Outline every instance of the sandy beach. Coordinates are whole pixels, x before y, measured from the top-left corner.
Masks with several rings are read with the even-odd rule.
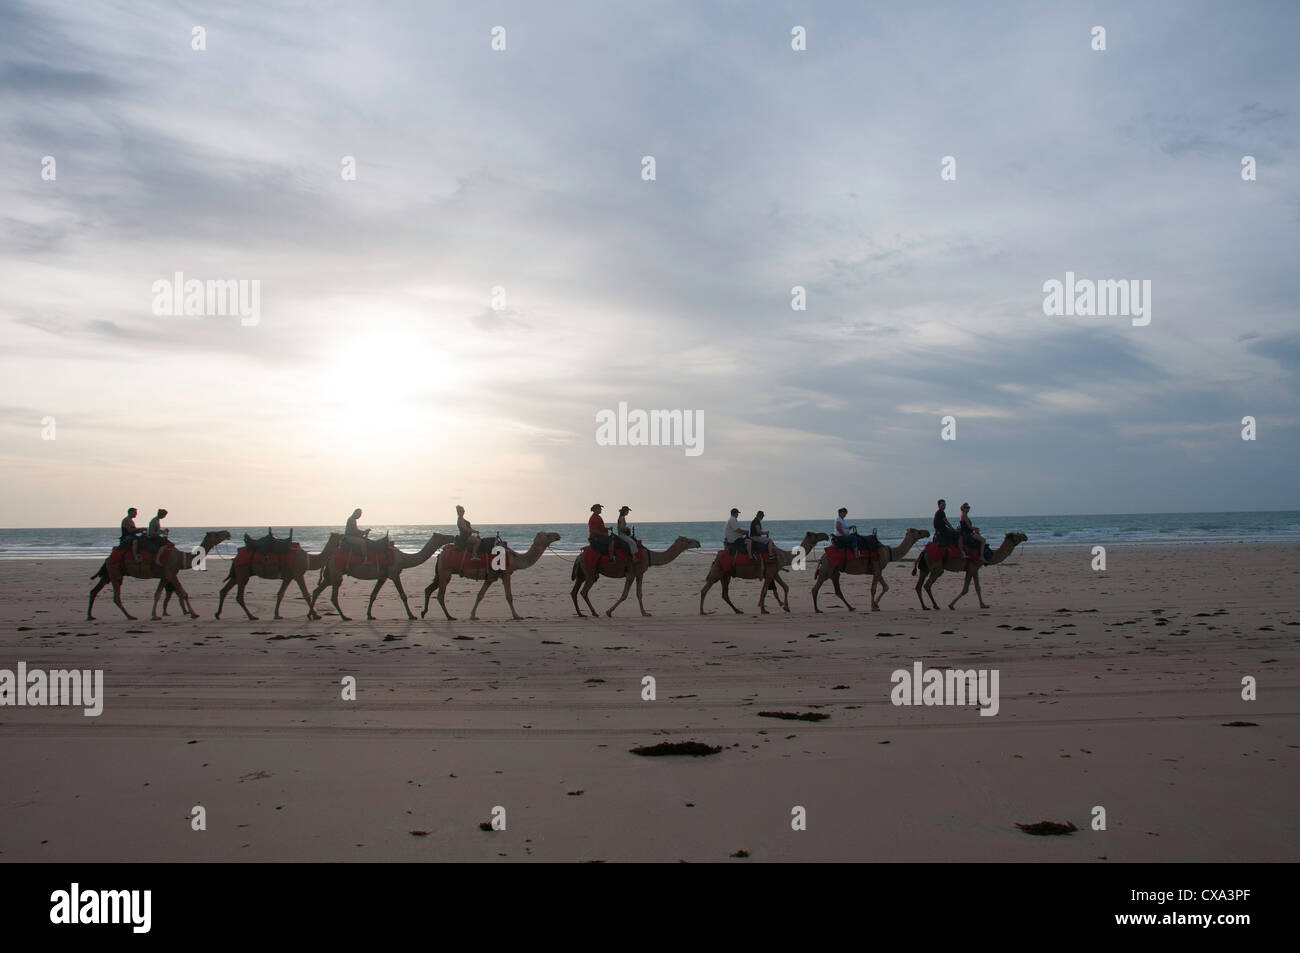
[[[7,861],[459,860],[634,861],[801,861],[1294,861],[1300,858],[1300,650],[1300,599],[1292,576],[1276,569],[1297,559],[1294,545],[1110,547],[1107,572],[1092,572],[1088,548],[1027,548],[983,575],[986,612],[970,593],[955,611],[920,611],[908,562],[886,570],[892,589],[873,614],[862,576],[844,582],[858,612],[846,612],[825,586],[820,615],[812,613],[810,571],[789,575],[794,612],[756,616],[757,583],[733,583],[734,616],[711,591],[707,618],[696,613],[708,556],[694,553],[646,575],[647,619],[629,598],[614,619],[577,619],[568,595],[570,562],[552,555],[514,577],[515,604],[525,621],[511,620],[499,585],[486,597],[477,622],[466,621],[477,584],[454,580],[448,604],[461,621],[407,621],[391,586],[375,606],[381,621],[343,623],[321,597],[325,620],[308,623],[300,597],[285,595],[286,621],[270,621],[276,584],[254,579],[248,601],[261,620],[248,622],[231,599],[220,622],[211,618],[227,563],[184,576],[201,618],[148,621],[153,584],[127,579],[123,597],[140,622],[126,621],[103,592],[92,623],[84,620],[92,561],[0,562],[1,668],[104,670],[103,715],[56,707],[0,707],[0,748],[8,777],[0,807],[0,859]],[[975,706],[894,706],[890,673],[922,665],[998,670],[1000,710],[987,718]],[[710,757],[637,758],[632,747],[688,739],[723,748]],[[1014,825],[1048,820],[1077,825],[1070,837],[1029,837]],[[349,580],[341,595],[348,614],[363,617],[370,584]],[[432,562],[403,576],[417,615]],[[616,598],[620,583],[602,579],[591,596],[602,611]],[[759,717],[761,710],[830,715],[820,723]],[[944,605],[961,586],[948,574],[934,588]],[[505,830],[481,831],[497,806],[505,808]],[[1257,679],[1258,700],[1242,700],[1242,677]],[[191,829],[193,806],[206,808],[206,830]],[[356,701],[341,698],[344,677],[356,677]],[[1106,830],[1092,830],[1094,806],[1105,807]],[[656,700],[642,700],[643,676],[655,679]],[[806,810],[806,830],[791,829],[794,808]]]

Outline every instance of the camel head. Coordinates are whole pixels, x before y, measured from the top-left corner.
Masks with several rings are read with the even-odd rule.
[[[917,528],[909,528],[906,532],[904,538],[905,542],[910,543],[931,537],[931,533],[929,530]]]
[[[210,553],[219,544],[231,538],[231,533],[225,529],[220,531],[209,531],[204,535],[201,547],[205,553]]]
[[[679,545],[689,549],[700,548],[701,544],[698,540],[690,539],[682,536],[678,536],[672,545]]]
[[[817,543],[826,541],[830,538],[827,533],[809,531],[805,535],[800,545],[805,554],[810,554]]]
[[[1010,543],[1012,547],[1020,544],[1026,542],[1028,538],[1025,534],[1018,532],[1007,533],[1004,539],[1004,543]]]

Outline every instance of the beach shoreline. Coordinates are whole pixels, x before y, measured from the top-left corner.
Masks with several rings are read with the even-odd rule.
[[[270,619],[276,583],[251,581],[247,600],[262,619],[248,622],[231,595],[220,622],[211,618],[225,565],[183,577],[202,618],[148,621],[153,583],[126,579],[123,598],[140,621],[125,621],[104,590],[88,623],[84,605],[96,559],[0,560],[0,624],[9,637],[0,667],[103,670],[104,712],[95,718],[69,707],[0,707],[0,747],[10,771],[10,795],[0,807],[0,861],[266,860],[682,860],[728,862],[742,849],[754,860],[1293,861],[1300,857],[1300,828],[1292,808],[1299,785],[1300,595],[1275,565],[1294,545],[1256,545],[1108,547],[1106,572],[1092,571],[1090,547],[1032,547],[983,572],[984,612],[970,592],[954,611],[920,611],[909,561],[889,568],[881,612],[871,612],[863,576],[843,582],[852,614],[823,586],[820,615],[811,612],[811,570],[789,574],[794,612],[756,616],[757,582],[733,582],[734,615],[712,589],[704,618],[697,611],[707,558],[682,558],[645,576],[646,619],[631,596],[613,619],[577,619],[568,595],[570,562],[548,557],[514,577],[515,605],[525,620],[511,621],[499,583],[485,597],[478,622],[466,621],[478,584],[454,579],[447,601],[458,622],[444,622],[435,600],[428,620],[408,622],[390,585],[376,603],[377,622],[307,621],[300,596],[286,592],[283,622]],[[893,704],[891,675],[916,664],[999,671],[1000,710],[988,718],[975,707]],[[691,739],[723,749],[712,757],[637,758],[629,748]],[[371,583],[348,581],[340,598],[349,615],[363,617]],[[1046,820],[1076,824],[1069,837],[1029,837],[1014,826]],[[403,574],[417,617],[433,562]],[[591,593],[602,612],[619,595],[620,583],[603,578]],[[942,606],[958,593],[961,579],[946,574],[934,586]],[[760,717],[759,711],[829,714],[821,723]],[[1242,678],[1256,679],[1258,700],[1243,700]],[[193,806],[205,807],[206,831],[192,829]],[[480,830],[503,807],[506,830]],[[793,809],[805,809],[807,830],[792,829]],[[1093,830],[1095,807],[1105,808],[1106,830]],[[355,678],[356,701],[344,701],[345,679]],[[655,700],[644,700],[646,676],[654,678]]]

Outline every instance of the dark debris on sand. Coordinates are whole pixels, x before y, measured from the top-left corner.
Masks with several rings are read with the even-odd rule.
[[[642,756],[652,757],[678,755],[697,756],[713,755],[721,752],[721,746],[710,746],[695,741],[674,743],[663,742],[653,746],[640,746],[629,749],[631,753]]]
[[[1243,721],[1232,721],[1225,723],[1221,723],[1221,726],[1228,727],[1257,727],[1258,723]]]
[[[758,713],[759,717],[773,718],[814,722],[825,720],[831,717],[827,714],[811,712],[798,713],[779,711],[762,711]]]
[[[1017,823],[1016,827],[1025,833],[1038,836],[1057,835],[1070,835],[1078,830],[1071,821],[1064,824],[1048,821],[1041,821],[1034,824],[1027,824]]]

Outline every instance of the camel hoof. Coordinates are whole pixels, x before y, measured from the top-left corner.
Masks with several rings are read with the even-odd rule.
[[[162,620],[160,616],[156,615],[155,615],[151,617],[151,621],[160,621]],[[132,617],[127,617],[130,618]]]
[[[643,617],[652,617],[652,614],[648,612],[644,611],[641,612],[643,613],[641,613]]]

